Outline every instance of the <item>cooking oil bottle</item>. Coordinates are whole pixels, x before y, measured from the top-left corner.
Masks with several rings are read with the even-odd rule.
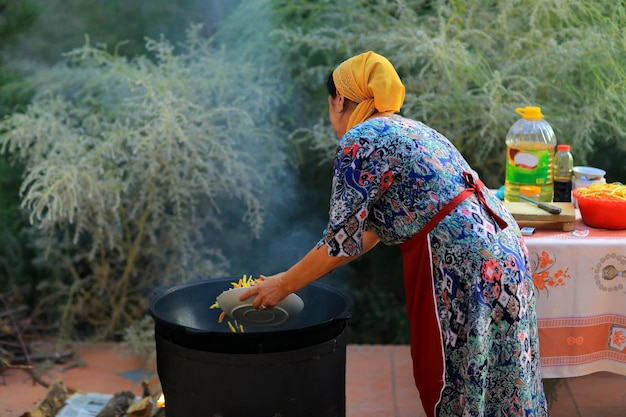
[[[506,173],[504,197],[505,201],[519,201],[520,187],[525,186],[538,186],[540,190],[539,202],[551,202],[553,195],[553,164],[556,139],[553,129],[544,119],[540,107],[515,108],[515,112],[523,117],[516,121],[510,128],[506,137],[507,151]]]

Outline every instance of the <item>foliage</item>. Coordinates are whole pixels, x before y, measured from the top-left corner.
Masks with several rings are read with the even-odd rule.
[[[47,283],[45,302],[62,307],[62,329],[67,333],[83,325],[103,336],[111,335],[145,314],[147,296],[153,286],[224,274],[228,265],[220,248],[225,239],[242,245],[260,231],[264,214],[262,198],[284,167],[280,132],[271,124],[270,113],[280,99],[275,93],[276,79],[256,65],[226,62],[224,53],[200,36],[200,26],[192,26],[178,55],[167,40],[147,40],[146,47],[156,61],[141,57],[130,60],[88,44],[69,53],[66,61],[36,78],[36,95],[25,112],[15,113],[0,123],[0,151],[11,154],[24,164],[26,175],[21,188],[23,207],[27,209],[38,233],[37,246],[43,250],[50,265],[57,266],[56,276]]]
[[[7,42],[12,40],[15,36],[23,31],[36,18],[38,11],[32,2],[28,0],[0,0],[0,40],[4,45]]]
[[[398,247],[378,245],[372,254],[361,258],[353,265],[354,273],[349,282],[354,300],[353,313],[350,322],[350,343],[367,344],[389,343],[394,344],[409,344],[410,329],[406,310],[402,264]]]
[[[11,166],[5,158],[0,158],[0,242],[3,242],[0,246],[0,289],[8,290],[17,286],[30,283],[30,276],[35,274],[28,262],[29,256],[28,240],[29,234],[24,226],[27,222],[22,211],[19,206],[18,190],[21,182],[19,168]]]
[[[328,70],[349,56],[368,50],[375,50],[387,56],[395,65],[408,90],[402,114],[425,121],[449,137],[491,187],[500,185],[504,176],[504,138],[510,126],[517,118],[514,108],[528,105],[539,105],[556,132],[559,143],[571,143],[576,163],[585,164],[598,145],[610,142],[618,156],[613,160],[623,161],[626,150],[626,142],[618,140],[624,135],[626,95],[626,52],[622,30],[626,16],[626,5],[622,2],[601,3],[586,0],[546,2],[536,0],[524,2],[485,2],[480,0],[440,1],[361,0],[336,2],[276,1],[278,10],[285,14],[288,24],[277,33],[293,61],[300,61],[294,68],[302,85],[320,84]],[[608,177],[617,177],[626,173],[622,164],[615,163]]]
[[[122,346],[127,348],[131,353],[137,357],[143,358],[145,368],[149,369],[154,362],[156,354],[154,341],[155,335],[154,322],[152,318],[147,315],[140,320],[134,322],[124,329],[123,334],[123,341]]]
[[[12,67],[28,73],[35,67],[30,60],[56,63],[61,53],[82,44],[86,32],[94,41],[72,51],[63,63],[30,79],[37,95],[29,109],[13,115],[0,126],[4,153],[19,157],[28,175],[23,187],[24,207],[30,211],[39,237],[33,244],[48,251],[37,262],[51,271],[45,301],[65,308],[67,326],[93,321],[105,334],[123,326],[144,307],[139,295],[152,285],[223,273],[235,275],[275,272],[292,264],[318,240],[326,221],[331,165],[337,138],[328,123],[325,84],[327,74],[346,57],[372,49],[392,60],[408,89],[402,114],[424,121],[450,138],[490,187],[498,187],[504,179],[504,137],[517,116],[513,109],[527,105],[541,106],[560,143],[571,143],[576,164],[592,164],[606,169],[609,182],[626,180],[624,121],[626,55],[623,32],[626,3],[583,0],[504,2],[473,0],[265,0],[245,1],[33,0],[44,11],[12,51]],[[392,248],[379,247],[360,260],[331,274],[330,280],[352,292],[355,302],[350,338],[359,343],[407,343],[400,257]],[[121,307],[123,298],[115,298],[115,283],[130,284],[126,319],[109,314],[113,305]],[[192,21],[206,22],[190,39],[181,32]],[[100,324],[107,313],[114,318],[115,326]],[[181,53],[165,40],[183,43]],[[91,303],[98,314],[85,312]],[[14,88],[4,96],[24,91]],[[201,37],[215,34],[209,42]],[[283,136],[289,146],[281,148]]]
[[[20,285],[29,284],[37,281],[38,277],[36,270],[29,261],[34,255],[29,245],[30,234],[27,225],[27,219],[19,206],[19,194],[21,167],[11,165],[6,157],[0,155],[0,243],[0,290],[7,290]],[[0,52],[13,44],[17,36],[31,25],[37,14],[37,10],[29,0],[0,0]],[[12,111],[15,107],[28,101],[28,93],[18,94],[13,87],[21,82],[22,77],[4,65],[5,61],[4,57],[0,56],[0,117]]]
[[[192,24],[204,23],[202,30],[203,35],[211,35],[219,22],[228,11],[238,4],[239,0],[64,0],[27,0],[40,10],[33,26],[26,32],[21,34],[12,55],[22,60],[34,60],[50,64],[57,63],[63,53],[81,46],[84,42],[84,37],[87,33],[96,45],[106,45],[109,49],[122,42],[127,46],[120,52],[128,57],[144,53],[144,37],[158,39],[161,35],[174,44],[185,41],[185,30]],[[20,3],[26,0],[4,0]]]
[[[273,35],[291,69],[294,91],[305,96],[301,101],[296,94],[290,101],[301,115],[291,132],[314,150],[326,166],[334,152],[336,141],[327,124],[324,84],[327,74],[345,58],[371,49],[387,56],[396,67],[407,89],[403,115],[421,120],[445,134],[457,147],[490,187],[499,187],[504,179],[504,139],[509,128],[516,119],[515,107],[539,105],[556,132],[559,143],[571,143],[576,163],[582,165],[592,160],[607,170],[607,178],[626,179],[623,161],[626,153],[626,142],[620,141],[625,127],[626,77],[623,30],[626,6],[623,2],[567,1],[486,2],[479,0],[442,1],[355,0],[350,2],[336,2],[297,0],[291,1],[274,0],[273,4],[284,23]],[[383,335],[382,340],[409,340],[402,336],[404,306],[377,302],[363,294],[387,294],[391,283],[402,279],[401,272],[387,268],[373,269],[371,263],[354,263],[351,277],[352,287],[370,317],[355,314],[352,320],[358,330],[357,343],[380,337],[381,327],[365,325],[371,317],[396,317],[397,336]],[[390,266],[401,262],[397,253],[382,251],[367,256],[377,258],[372,262]],[[393,293],[398,300],[403,290],[396,287]],[[611,152],[594,153],[601,148]]]
[[[394,64],[408,89],[402,114],[421,120],[445,134],[479,173],[488,186],[496,188],[504,182],[504,139],[509,128],[518,117],[513,109],[529,105],[539,105],[557,134],[558,142],[571,144],[576,164],[594,163],[606,169],[608,180],[626,180],[626,144],[623,140],[626,96],[626,52],[623,35],[626,6],[623,2],[601,3],[586,0],[546,2],[535,0],[524,2],[486,2],[478,0],[443,1],[403,0],[363,0],[345,1],[271,0],[284,25],[271,33],[292,75],[293,89],[289,101],[294,107],[291,112],[297,114],[291,133],[314,151],[303,165],[320,163],[328,167],[337,142],[327,123],[324,85],[327,74],[344,59],[361,52],[374,50],[388,57]],[[393,316],[399,324],[405,314],[403,305],[381,305],[378,295],[388,291],[390,283],[402,279],[401,272],[388,268],[372,269],[368,262],[353,264],[352,287],[361,303],[378,309],[376,317]],[[352,321],[361,341],[377,340],[380,329],[362,323],[363,315],[355,314]],[[397,254],[383,251],[369,255],[382,264],[395,265],[401,261]],[[397,336],[383,336],[384,341],[404,339],[399,325]],[[396,288],[396,300],[402,293],[402,288]],[[327,188],[319,188],[319,192],[327,195]]]

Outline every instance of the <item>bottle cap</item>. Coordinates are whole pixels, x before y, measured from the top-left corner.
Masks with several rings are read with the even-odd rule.
[[[520,194],[524,195],[529,196],[539,195],[541,192],[541,188],[538,186],[529,185],[527,186],[521,186],[520,189]]]
[[[515,111],[525,119],[530,120],[539,120],[543,119],[543,115],[540,107],[536,107],[528,106],[526,107],[520,108],[516,108]]]
[[[570,145],[564,144],[559,144],[557,147],[557,151],[562,152],[569,152],[570,150]]]

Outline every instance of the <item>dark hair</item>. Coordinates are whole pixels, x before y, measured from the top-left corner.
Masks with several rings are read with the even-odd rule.
[[[337,92],[333,77],[333,72],[331,71],[327,79],[326,85],[328,92],[329,95],[333,98],[337,97]]]

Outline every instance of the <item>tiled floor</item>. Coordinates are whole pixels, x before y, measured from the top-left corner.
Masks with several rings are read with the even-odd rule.
[[[425,416],[413,383],[408,346],[349,345],[347,349],[347,368],[346,381],[347,417],[421,417]],[[57,365],[42,377],[43,381],[51,382],[61,379],[66,386],[82,391],[111,394],[121,390],[130,390],[138,395],[142,394],[141,381],[148,380],[154,393],[159,391],[159,383],[154,371],[153,360],[147,360],[130,355],[118,345],[103,343],[77,346],[74,350],[81,366]],[[582,377],[563,380],[556,388],[557,400],[552,402],[550,408],[552,417],[626,417],[626,377],[609,373],[599,373]],[[12,369],[0,373],[0,417],[19,417],[34,406],[46,394],[46,388],[33,382],[23,371]]]

